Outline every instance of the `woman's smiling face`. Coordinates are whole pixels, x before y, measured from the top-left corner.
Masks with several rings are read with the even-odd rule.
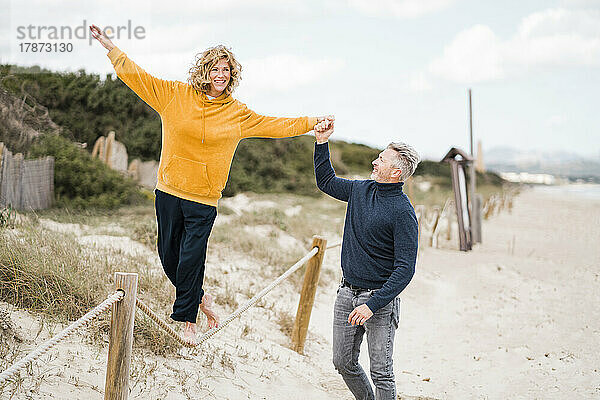
[[[227,87],[230,81],[231,75],[229,63],[226,59],[222,58],[214,65],[210,71],[209,75],[211,83],[210,89],[207,93],[213,97],[219,97]]]

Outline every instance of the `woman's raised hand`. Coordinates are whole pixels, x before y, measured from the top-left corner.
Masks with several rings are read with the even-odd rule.
[[[102,46],[106,48],[108,51],[112,50],[115,46],[112,42],[102,30],[97,26],[92,24],[91,26],[90,24],[90,29],[92,36],[100,42]]]

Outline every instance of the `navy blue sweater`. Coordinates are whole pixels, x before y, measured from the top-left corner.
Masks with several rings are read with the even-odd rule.
[[[337,177],[331,164],[328,143],[315,144],[314,162],[316,181],[320,190],[337,199],[348,202],[344,228],[341,258],[341,265],[344,277],[352,285],[369,289],[378,289],[366,304],[374,312],[386,305],[398,295],[408,284],[414,275],[418,244],[418,226],[414,209],[409,200],[402,190],[403,183],[379,183],[373,180],[350,180]]]

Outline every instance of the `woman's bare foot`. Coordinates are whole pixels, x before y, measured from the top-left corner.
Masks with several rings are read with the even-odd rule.
[[[208,294],[204,294],[202,301],[199,308],[206,316],[208,321],[208,328],[211,329],[219,326],[219,318],[217,314],[212,310],[212,296]]]
[[[197,344],[196,331],[196,324],[191,322],[186,322],[185,324],[183,336],[184,340],[185,340],[191,344],[195,345]]]

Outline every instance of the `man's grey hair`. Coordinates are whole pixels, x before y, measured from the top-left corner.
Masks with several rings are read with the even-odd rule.
[[[400,181],[403,182],[411,176],[412,176],[417,167],[417,166],[420,161],[420,156],[413,147],[407,144],[400,142],[392,142],[386,147],[389,149],[395,150],[397,155],[397,160],[393,164],[395,168],[399,168],[401,171]]]

